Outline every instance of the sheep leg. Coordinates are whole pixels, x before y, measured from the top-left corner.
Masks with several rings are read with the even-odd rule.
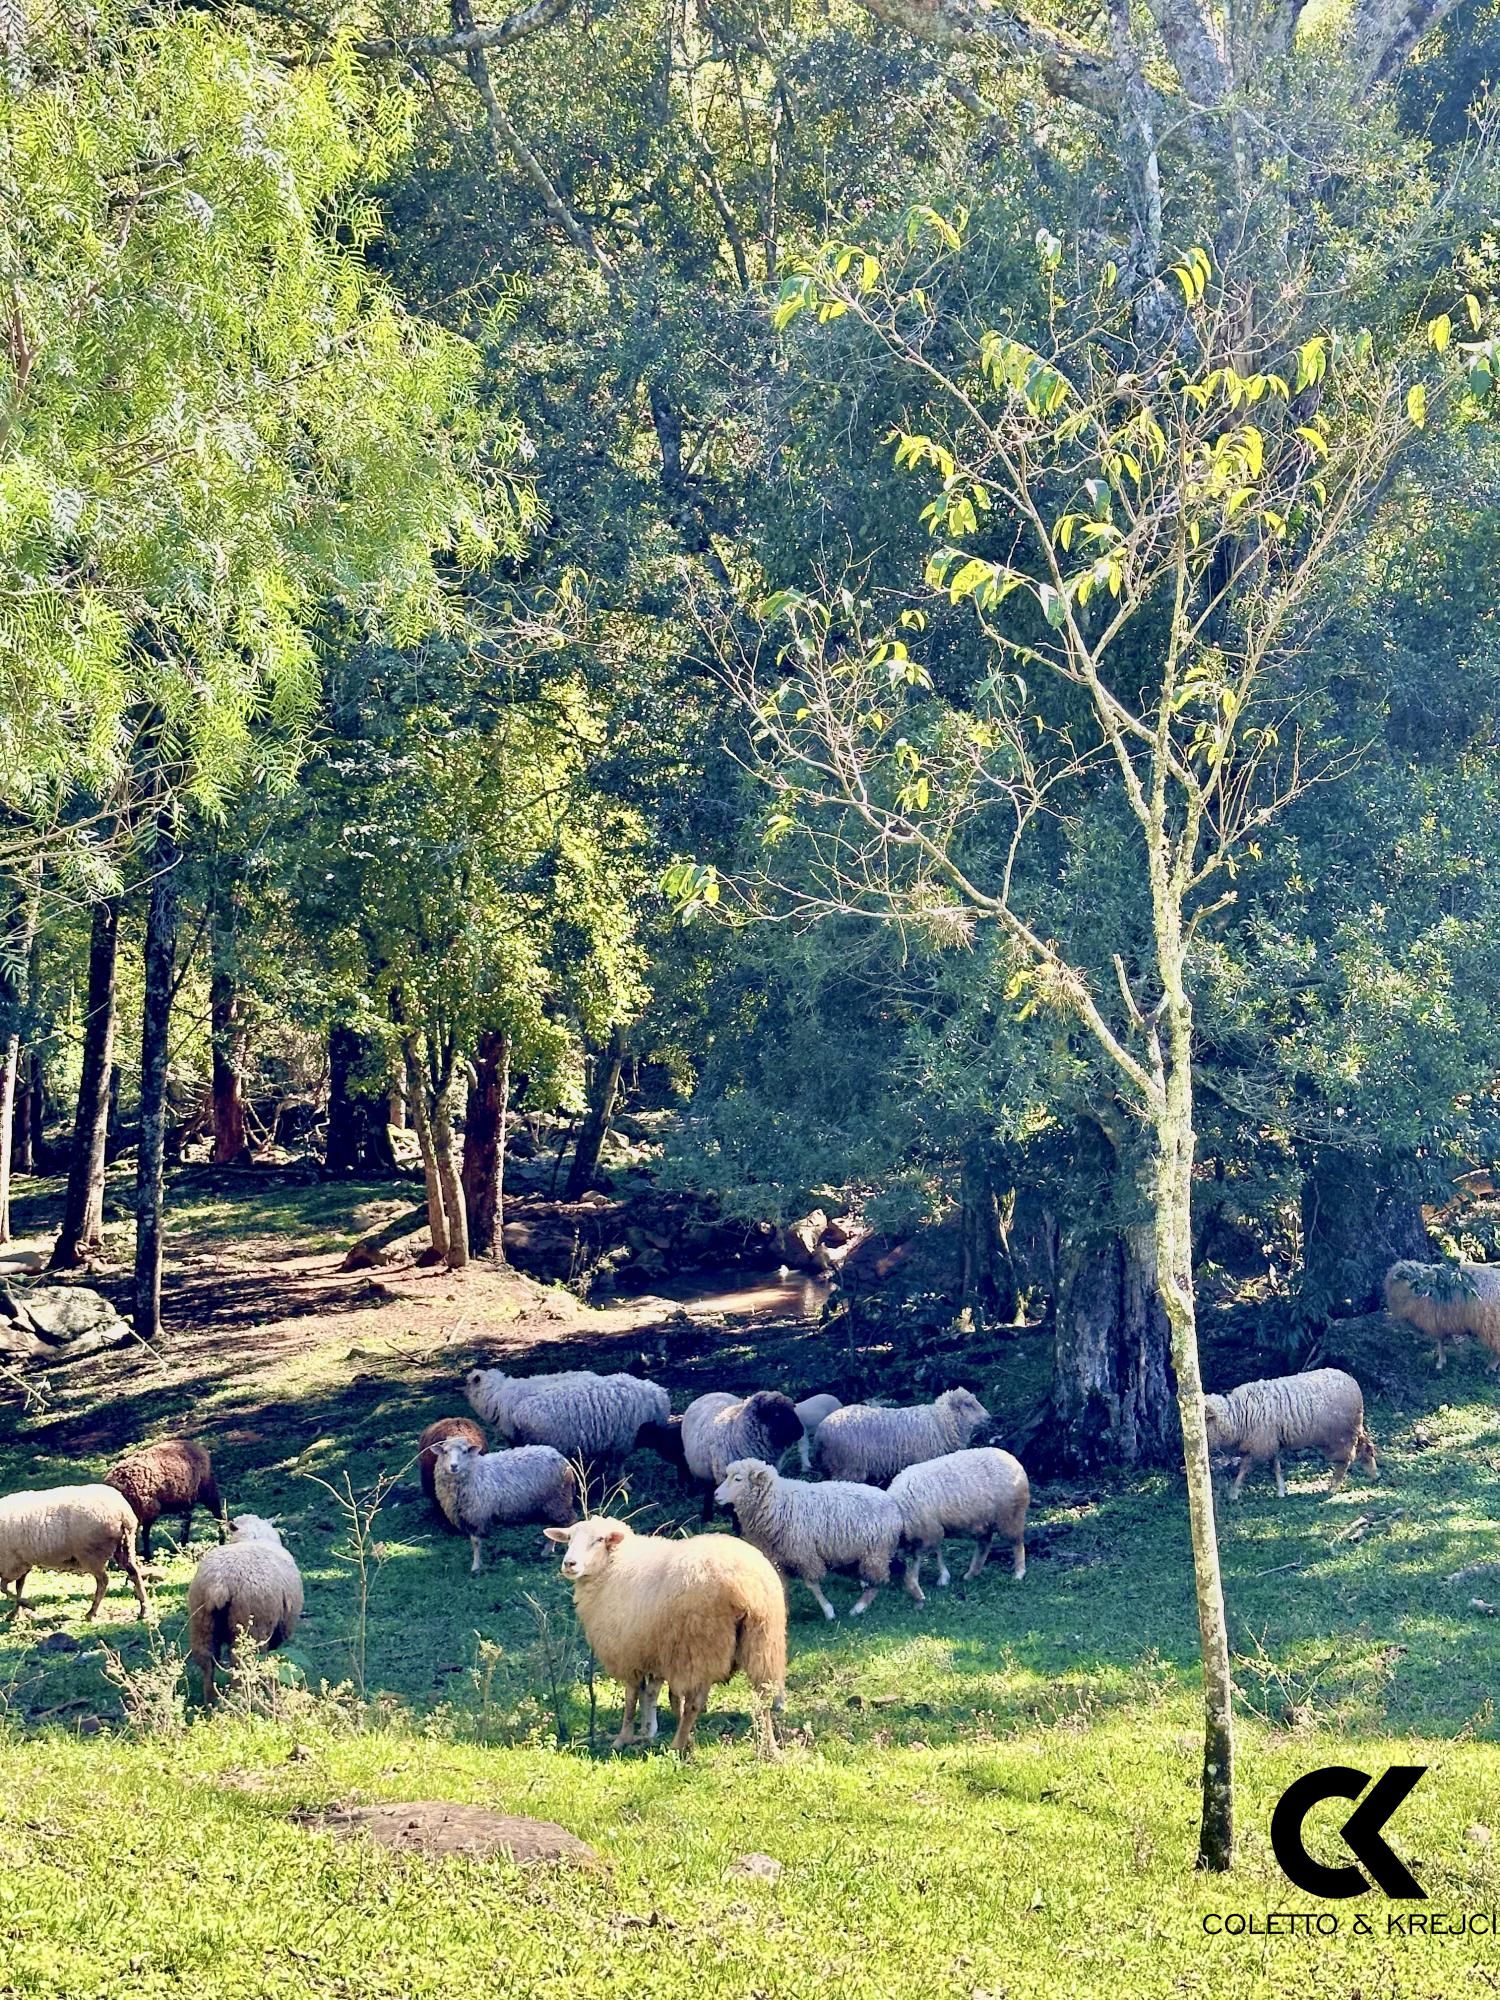
[[[632,1680],[626,1686],[624,1708],[621,1728],[613,1742],[614,1749],[626,1747],[635,1741],[635,1716],[642,1683],[638,1680]]]
[[[678,1725],[673,1742],[673,1748],[678,1757],[685,1760],[691,1752],[693,1732],[707,1701],[707,1688],[700,1684],[681,1690]]]
[[[86,1616],[86,1622],[94,1622],[107,1588],[108,1575],[106,1567],[95,1574],[95,1592],[92,1604]]]
[[[658,1734],[658,1703],[662,1681],[649,1679],[644,1685],[641,1712],[641,1734],[647,1742],[654,1741]]]
[[[836,1610],[822,1589],[820,1580],[809,1577],[803,1579],[813,1594],[826,1620],[834,1621],[837,1617]]]
[[[142,1576],[137,1559],[127,1538],[122,1544],[118,1557],[120,1565],[130,1579],[138,1604],[138,1622],[147,1620],[148,1609]],[[101,1578],[99,1595],[102,1597],[105,1579]],[[96,1597],[95,1609],[99,1601]]]
[[[1024,1580],[1026,1572],[1026,1550],[1023,1530],[1017,1537],[1013,1545],[1013,1576],[1016,1581]]]
[[[798,1444],[799,1461],[801,1472],[805,1476],[811,1472],[811,1457],[808,1439],[805,1432]]]
[[[1331,1475],[1329,1493],[1333,1494],[1339,1491],[1347,1475],[1352,1459],[1346,1458],[1341,1461],[1337,1460],[1331,1461]]]
[[[482,1537],[476,1533],[470,1536],[472,1552],[471,1575],[480,1574],[482,1565]]]
[[[1286,1498],[1286,1483],[1279,1454],[1273,1456],[1272,1463],[1276,1484],[1278,1498]]]
[[[22,1593],[30,1573],[29,1570],[22,1572],[15,1582],[15,1608],[17,1613],[30,1608],[25,1606]]]
[[[150,1547],[151,1523],[142,1523],[139,1546],[141,1559],[149,1562],[151,1553]],[[186,1540],[185,1534],[182,1540]]]
[[[964,1581],[974,1580],[985,1567],[991,1551],[995,1537],[993,1530],[981,1540],[977,1539],[975,1553],[965,1574]],[[944,1580],[941,1576],[940,1583]]]
[[[867,1583],[865,1587],[849,1611],[851,1616],[863,1615],[876,1596],[880,1586],[876,1583]]]
[[[1438,1336],[1437,1343],[1436,1372],[1442,1372],[1446,1365],[1446,1352],[1443,1336]]]
[[[925,1604],[926,1598],[921,1588],[919,1579],[920,1555],[907,1561],[904,1566],[903,1587],[914,1603],[920,1606]]]
[[[1230,1500],[1239,1500],[1245,1478],[1252,1462],[1249,1454],[1244,1454],[1240,1458],[1237,1468],[1236,1475],[1230,1487]]]

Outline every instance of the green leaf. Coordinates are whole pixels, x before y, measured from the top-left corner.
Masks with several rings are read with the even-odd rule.
[[[1427,407],[1427,393],[1424,384],[1418,383],[1412,385],[1407,394],[1406,401],[1407,414],[1415,426],[1420,429],[1425,426]]]

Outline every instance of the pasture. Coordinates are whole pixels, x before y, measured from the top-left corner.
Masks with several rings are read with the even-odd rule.
[[[791,1587],[791,1660],[781,1760],[757,1761],[743,1684],[717,1691],[686,1768],[659,1750],[609,1754],[621,1691],[600,1679],[592,1743],[588,1678],[566,1586],[531,1529],[505,1533],[473,1579],[466,1545],[428,1511],[409,1461],[423,1423],[462,1409],[461,1375],[479,1357],[532,1368],[644,1358],[681,1404],[707,1385],[815,1388],[847,1362],[812,1322],[765,1323],[751,1346],[735,1321],[665,1326],[495,1275],[456,1298],[445,1272],[343,1278],[335,1266],[389,1187],[179,1197],[167,1318],[181,1329],[162,1363],[127,1349],[53,1378],[41,1406],[0,1405],[0,1490],[98,1475],[124,1445],[182,1427],[209,1443],[230,1508],[275,1517],[305,1576],[309,1614],[292,1647],[208,1716],[181,1675],[186,1582],[210,1530],[181,1552],[166,1520],[157,1532],[156,1624],[141,1626],[119,1578],[91,1628],[83,1580],[36,1575],[31,1618],[0,1624],[0,1994],[94,1996],[455,1993],[789,2000],[819,1994],[977,2000],[987,1995],[1443,1996],[1500,1984],[1500,1954],[1488,1936],[1386,1936],[1392,1906],[1373,1896],[1340,1907],[1338,1937],[1205,1935],[1204,1918],[1319,1910],[1281,1877],[1266,1834],[1272,1805],[1293,1776],[1327,1762],[1432,1767],[1389,1831],[1446,1919],[1499,1906],[1500,1394],[1475,1355],[1460,1350],[1441,1377],[1403,1337],[1362,1360],[1383,1475],[1325,1499],[1320,1468],[1298,1463],[1284,1504],[1263,1473],[1221,1520],[1240,1714],[1240,1863],[1229,1880],[1193,1876],[1198,1776],[1196,1637],[1181,1485],[1167,1478],[1037,1490],[1027,1580],[1015,1586],[1001,1561],[916,1610],[893,1588],[864,1620],[827,1625],[802,1587]],[[393,1855],[323,1824],[349,1804],[443,1799],[558,1821],[597,1850],[594,1871]],[[1027,1335],[935,1361],[1002,1413],[1022,1408],[1043,1357]],[[642,1527],[695,1526],[695,1508],[660,1462],[638,1452],[618,1507]],[[1309,1823],[1310,1845],[1335,1839],[1331,1806]]]

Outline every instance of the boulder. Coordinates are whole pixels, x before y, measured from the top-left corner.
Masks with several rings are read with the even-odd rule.
[[[132,1329],[106,1297],[91,1288],[79,1285],[32,1286],[16,1293],[0,1287],[0,1358],[12,1361],[44,1361],[57,1364],[120,1345],[132,1338]]]
[[[793,1270],[826,1273],[831,1267],[831,1260],[821,1241],[829,1225],[829,1218],[823,1210],[816,1209],[799,1221],[784,1227],[779,1234],[780,1260]]]

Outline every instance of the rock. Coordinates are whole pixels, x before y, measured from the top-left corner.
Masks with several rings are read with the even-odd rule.
[[[481,1860],[501,1858],[520,1864],[543,1862],[598,1868],[599,1856],[585,1843],[556,1823],[494,1813],[484,1808],[442,1801],[349,1807],[329,1813],[320,1823],[339,1834],[365,1833],[383,1847],[437,1858],[455,1855]]]
[[[131,1328],[106,1297],[93,1289],[79,1285],[32,1286],[11,1296],[19,1317],[0,1319],[0,1358],[62,1362],[123,1344],[133,1337]]]
[[[66,1631],[56,1630],[43,1639],[35,1650],[52,1654],[73,1654],[81,1651],[81,1641]]]
[[[338,1267],[341,1272],[356,1272],[379,1268],[388,1264],[390,1260],[388,1252],[367,1241],[360,1241],[353,1245]]]
[[[832,1219],[823,1231],[819,1240],[824,1247],[837,1248],[847,1246],[853,1239],[853,1229],[837,1219]]]
[[[414,1261],[417,1268],[429,1269],[441,1266],[446,1262],[444,1254],[434,1246],[430,1245],[418,1254]]]
[[[801,1220],[785,1227],[779,1232],[778,1247],[781,1259],[790,1269],[823,1273],[831,1268],[831,1261],[820,1240],[829,1226],[829,1218],[823,1210],[816,1209]]]
[[[775,1882],[783,1871],[783,1864],[765,1853],[751,1852],[739,1857],[731,1864],[726,1872],[731,1876]]]

